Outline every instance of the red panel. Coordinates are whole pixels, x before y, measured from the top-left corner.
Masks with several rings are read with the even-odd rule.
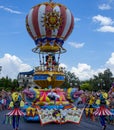
[[[34,28],[35,31],[37,35],[37,37],[41,37],[41,35],[38,22],[38,17],[39,7],[41,6],[35,6],[33,10],[32,17],[32,21]]]
[[[66,23],[66,8],[64,6],[60,6],[60,10],[61,16],[60,16],[62,19],[62,24],[59,28],[57,36],[57,38],[61,38],[61,36],[64,30]]]

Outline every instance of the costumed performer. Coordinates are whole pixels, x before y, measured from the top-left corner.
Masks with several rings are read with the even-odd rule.
[[[109,116],[113,114],[109,111],[108,106],[109,102],[107,101],[108,95],[106,92],[101,92],[100,97],[96,102],[97,106],[98,104],[99,106],[94,113],[95,116],[99,116],[99,119],[102,126],[102,130],[105,130],[106,128],[106,116]]]
[[[25,115],[24,114],[21,110],[23,108],[24,104],[24,103],[21,98],[21,97],[18,92],[13,92],[12,95],[12,100],[9,105],[9,108],[12,110],[5,115],[6,116],[5,120],[6,124],[8,120],[9,121],[12,123],[13,129],[14,130],[18,130],[19,129],[19,125],[20,117]]]

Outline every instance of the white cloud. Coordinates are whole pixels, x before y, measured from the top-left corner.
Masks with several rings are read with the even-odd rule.
[[[100,4],[98,8],[102,10],[110,10],[111,8],[112,7],[108,4],[102,4],[101,6]]]
[[[96,30],[100,32],[109,32],[113,33],[114,32],[114,28],[113,24],[114,22],[110,17],[106,17],[101,15],[96,15],[98,16],[95,16],[92,18],[94,22],[99,22],[101,26],[102,27],[100,27],[97,29]]]
[[[78,67],[73,67],[71,68],[71,72],[75,74],[79,79],[83,81],[83,80],[87,80],[94,77],[92,76],[94,75],[98,75],[99,72],[104,72],[105,68],[101,68],[96,70],[92,69],[91,66],[85,63],[80,63],[76,66]]]
[[[99,22],[101,26],[102,25],[104,26],[107,25],[112,25],[114,22],[110,17],[106,17],[101,15],[96,15],[98,16],[95,16],[92,18],[94,22]]]
[[[85,43],[81,43],[69,42],[68,44],[76,48],[82,48],[83,47]]]
[[[114,65],[114,51],[111,55],[111,56],[106,63],[106,64],[110,65]]]
[[[74,22],[76,22],[80,21],[80,18],[74,18]]]
[[[0,66],[2,66],[2,70],[0,76],[0,77],[4,77],[9,76],[7,77],[14,79],[15,77],[16,79],[19,72],[23,72],[32,70],[32,67],[29,65],[22,62],[19,58],[14,55],[6,54],[5,53],[3,58],[0,58]]]
[[[67,69],[68,68],[67,65],[66,65],[62,63],[61,62],[59,66],[64,68]]]
[[[0,6],[0,9],[3,9],[5,11],[16,14],[23,14],[19,11],[13,10],[13,9],[2,6]]]
[[[103,26],[98,29],[97,30],[97,31],[104,32],[114,32],[114,27],[112,26]]]
[[[78,77],[79,77],[80,80],[83,80],[88,79],[92,77],[93,73],[91,69],[91,66],[88,65],[83,63],[83,64],[80,63],[76,66],[78,67],[72,67],[71,70],[72,74],[73,73]]]
[[[110,68],[111,71],[114,75],[114,52],[112,52],[111,57],[107,60],[106,65],[107,68]]]

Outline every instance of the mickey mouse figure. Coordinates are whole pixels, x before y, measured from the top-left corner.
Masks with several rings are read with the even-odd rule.
[[[55,65],[56,65],[55,56],[51,54],[50,54],[46,56],[46,64],[47,70],[53,70]]]

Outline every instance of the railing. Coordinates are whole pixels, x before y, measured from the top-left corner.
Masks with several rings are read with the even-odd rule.
[[[53,71],[60,72],[64,72],[64,68],[62,67],[60,67],[57,65],[52,66],[54,65],[51,66],[41,65],[36,67],[35,66],[35,71]]]

